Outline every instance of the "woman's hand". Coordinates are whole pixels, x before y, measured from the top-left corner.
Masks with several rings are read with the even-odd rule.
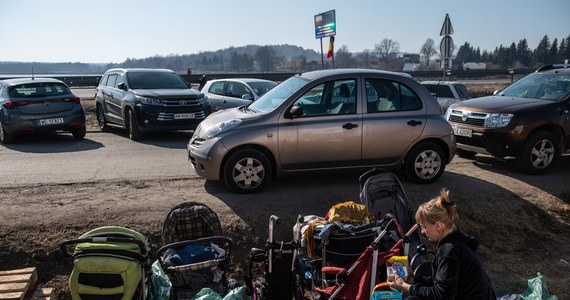
[[[395,271],[394,273],[394,277],[393,281],[389,280],[387,281],[390,287],[406,293],[410,293],[409,292],[411,285],[411,281],[410,279],[410,283],[406,282],[403,278],[397,275]]]

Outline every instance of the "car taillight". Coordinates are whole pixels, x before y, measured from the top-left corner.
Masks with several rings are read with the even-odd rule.
[[[30,103],[29,101],[8,101],[4,103],[3,106],[8,109],[13,109],[20,106],[24,106]]]
[[[68,102],[80,103],[80,98],[78,97],[75,97],[71,98],[67,98],[63,99],[63,101]]]

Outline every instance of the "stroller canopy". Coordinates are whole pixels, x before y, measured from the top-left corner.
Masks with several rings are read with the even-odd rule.
[[[213,210],[204,204],[197,202],[186,202],[173,207],[167,215],[163,227],[163,241],[167,244],[188,240],[193,240],[206,237],[221,235],[221,224],[217,215]]]

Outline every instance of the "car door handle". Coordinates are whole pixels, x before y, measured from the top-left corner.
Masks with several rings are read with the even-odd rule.
[[[420,121],[415,120],[411,120],[406,123],[411,126],[416,126],[422,124],[422,122]]]
[[[347,123],[342,126],[345,129],[351,130],[349,129],[357,128],[358,126],[358,124],[351,123]]]

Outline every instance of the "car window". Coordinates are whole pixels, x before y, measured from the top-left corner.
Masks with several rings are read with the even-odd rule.
[[[383,79],[377,79],[366,79],[366,94],[368,112],[381,112],[407,110],[416,110],[422,107],[421,99],[411,89],[405,85],[397,82]]]
[[[257,113],[266,113],[272,111],[281,105],[295,93],[310,82],[306,79],[299,76],[294,76],[281,83],[257,100],[248,105],[247,108],[249,111]]]
[[[456,98],[454,97],[453,93],[448,85],[430,84],[423,84],[431,93],[435,93],[436,97],[449,98]]]
[[[127,75],[127,80],[128,84],[131,89],[186,89],[190,88],[184,79],[175,73],[171,72],[128,72]]]
[[[268,82],[262,81],[264,82],[249,82],[249,85],[254,91],[257,95],[261,96],[263,95],[276,86],[278,84],[275,82]]]
[[[303,117],[308,117],[329,115],[350,114],[354,114],[356,111],[356,89],[356,80],[353,79],[349,80],[344,80],[332,81],[320,84],[314,87],[300,97],[293,105],[301,105],[303,108]]]
[[[117,74],[117,80],[116,78],[115,86],[113,87],[118,87],[119,84],[124,83],[125,83],[125,79],[124,74]]]
[[[23,84],[10,87],[10,97],[14,99],[21,98],[34,98],[55,96],[64,95],[71,93],[69,89],[65,85],[58,83],[32,83],[30,84]]]
[[[209,93],[214,94],[220,95],[224,95],[224,89],[225,81],[218,81],[212,83],[208,90]]]
[[[106,85],[110,87],[115,87],[116,82],[117,78],[117,74],[109,74],[109,78],[107,79],[107,83]]]
[[[100,78],[99,85],[101,85],[106,86],[107,80],[108,80],[109,74],[104,75],[101,79]]]
[[[460,99],[470,99],[471,97],[468,91],[465,86],[466,85],[460,84],[455,84],[454,86],[457,92]]]
[[[241,98],[242,98],[242,96],[247,94],[251,94],[251,93],[247,87],[243,84],[239,82],[236,82],[228,81],[226,89],[226,94],[228,97]]]

